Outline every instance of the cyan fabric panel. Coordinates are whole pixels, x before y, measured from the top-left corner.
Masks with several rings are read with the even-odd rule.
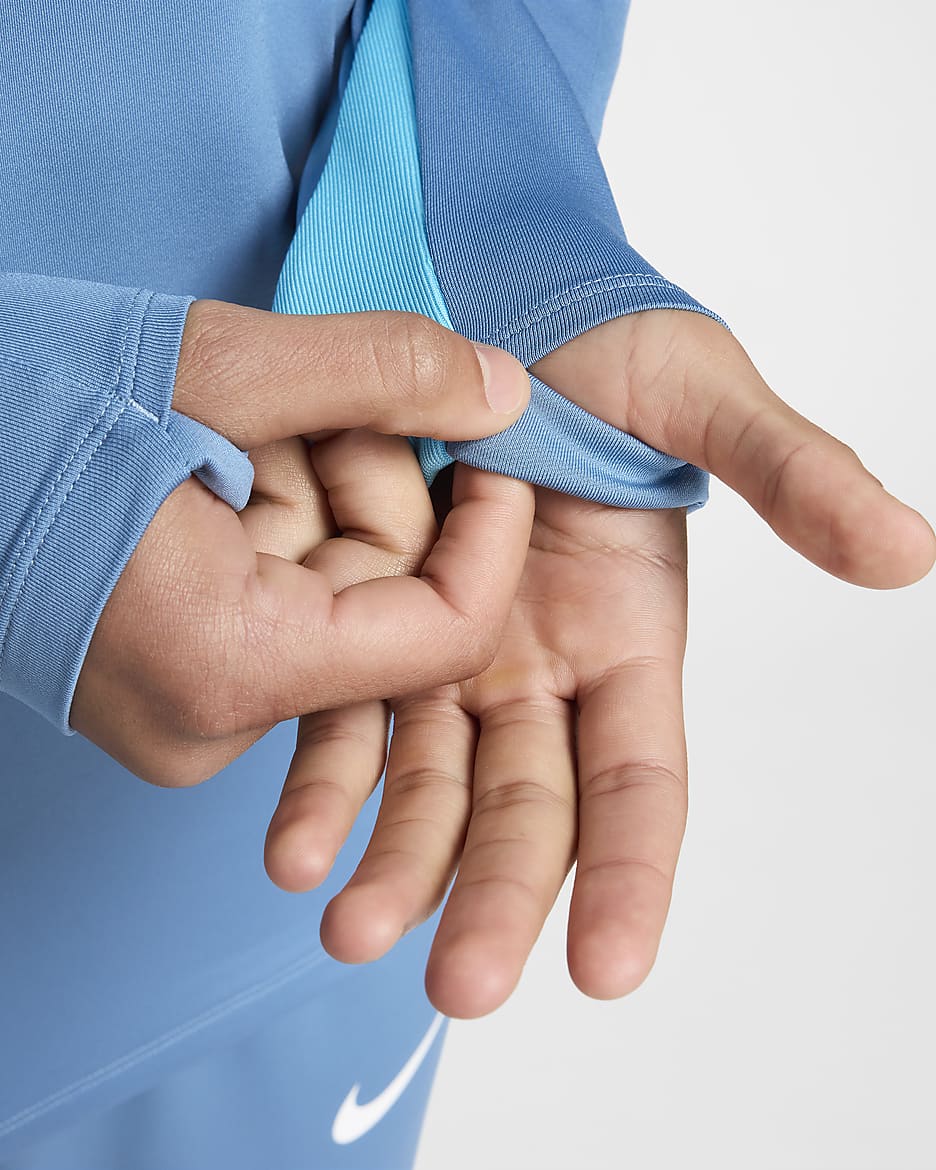
[[[314,188],[301,184],[309,199],[300,209],[300,219],[282,269],[273,304],[276,312],[323,313],[395,310],[419,313],[452,327],[426,242],[404,0],[376,0],[359,40],[341,104],[329,157]]]
[[[359,42],[338,117],[329,157],[316,186],[311,190],[283,268],[274,303],[276,311],[318,313],[392,309],[423,313],[449,327],[454,325],[427,238],[419,142],[406,0],[376,0]],[[420,459],[428,481],[453,458],[475,466],[511,475],[567,493],[623,507],[698,507],[707,497],[707,477],[697,469],[657,451],[581,409],[533,378],[531,407],[511,429],[489,439],[443,444],[433,439],[417,441]],[[581,318],[581,303],[574,301],[556,308],[570,328]],[[450,238],[460,238],[464,224],[454,217],[444,227]],[[467,157],[458,164],[463,177],[474,169]],[[688,298],[671,288],[669,293],[682,304]],[[589,315],[583,329],[596,322]]]

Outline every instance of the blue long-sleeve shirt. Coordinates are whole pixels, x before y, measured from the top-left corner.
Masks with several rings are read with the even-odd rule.
[[[335,974],[316,937],[321,908],[346,877],[369,829],[364,815],[326,887],[300,899],[273,888],[262,869],[262,840],[291,749],[292,725],[280,726],[214,780],[191,791],[171,792],[144,785],[82,738],[60,736],[87,643],[115,580],[163,498],[193,470],[235,507],[245,502],[251,472],[245,458],[223,438],[169,408],[182,328],[192,297],[211,297],[269,309],[303,253],[290,248],[300,201],[313,231],[334,222],[335,204],[312,208],[328,168],[341,169],[341,108],[328,115],[348,76],[339,67],[367,9],[348,0],[169,0],[153,9],[70,0],[9,0],[0,10],[0,462],[0,1050],[18,1058],[0,1062],[0,1146],[105,1102],[155,1077],[163,1064],[235,1031]],[[655,305],[699,307],[629,250],[596,162],[595,139],[617,55],[626,4],[542,0],[490,5],[412,0],[410,66],[421,234],[406,245],[429,250],[433,288],[455,328],[511,346],[527,361],[604,318]],[[468,168],[465,151],[480,136],[503,150],[485,150]],[[537,446],[506,450],[537,462]],[[472,450],[503,456],[499,440]]]

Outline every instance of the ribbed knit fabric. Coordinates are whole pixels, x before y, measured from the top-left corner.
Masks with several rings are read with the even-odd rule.
[[[447,309],[434,271],[425,234],[418,153],[404,4],[399,0],[376,0],[359,40],[343,98],[329,156],[318,182],[311,190],[282,269],[273,304],[274,311],[305,313],[356,312],[371,310],[401,310],[424,314],[450,326]]]
[[[480,97],[496,85],[500,52],[492,38],[505,19],[520,22],[519,44],[533,54],[531,70],[507,69],[507,76],[534,74],[548,63],[539,26],[508,5],[491,14],[488,38],[479,43],[473,20],[452,12],[457,33],[466,37],[464,47],[432,25],[435,16],[417,0],[409,5],[421,27],[429,26],[415,69],[405,0],[376,0],[358,45],[326,165],[305,206],[278,285],[274,306],[277,311],[311,313],[395,309],[421,313],[476,339],[503,345],[527,364],[587,328],[625,312],[663,305],[708,312],[655,272],[626,244],[586,121],[568,84],[545,104],[544,125],[539,125],[542,99],[522,91],[500,94],[511,112],[491,121]],[[662,453],[602,421],[532,378],[531,407],[513,427],[489,439],[452,443],[416,441],[427,481],[453,459],[621,508],[699,507],[707,497],[707,476],[698,469]],[[537,193],[520,182],[516,172],[542,148],[557,172]],[[534,150],[526,157],[517,142],[530,117]],[[551,93],[558,67],[553,57],[549,82],[538,87]],[[460,75],[446,88],[441,79],[451,69]],[[562,136],[549,156],[552,134]]]
[[[0,508],[0,689],[30,705],[69,735],[68,714],[78,676],[98,618],[131,553],[166,496],[193,472],[234,508],[245,506],[254,473],[247,456],[211,429],[171,409],[172,390],[185,316],[192,298],[26,274],[0,275],[0,430],[4,444],[3,504]]]

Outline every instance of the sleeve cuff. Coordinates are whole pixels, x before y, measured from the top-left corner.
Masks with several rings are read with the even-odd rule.
[[[0,678],[3,690],[37,710],[67,734],[73,733],[68,718],[75,687],[96,623],[125,565],[160,505],[172,490],[194,472],[233,508],[243,508],[251,491],[252,467],[246,454],[207,427],[170,409],[184,319],[193,298],[136,292],[129,303],[127,327],[117,383],[100,401],[94,420],[64,459],[51,488],[46,489],[23,532],[0,608]]]
[[[605,422],[532,377],[531,406],[513,426],[490,438],[454,443],[428,439],[417,440],[417,449],[424,476],[429,484],[443,467],[454,460],[485,470],[507,474],[550,489],[620,508],[661,509],[685,507],[690,514],[708,502],[709,476],[704,470],[665,454]],[[727,327],[724,321],[663,276],[629,274],[592,281],[567,291],[484,340],[508,349],[528,366],[584,332],[607,321],[633,312],[665,308],[700,312]]]
[[[636,312],[657,309],[676,309],[701,313],[717,321],[727,329],[724,320],[669,280],[656,274],[637,272],[603,277],[570,288],[482,339],[485,343],[508,349],[526,366],[530,366],[568,341],[609,320]],[[622,252],[631,253],[641,265],[646,263],[624,243],[618,245]]]

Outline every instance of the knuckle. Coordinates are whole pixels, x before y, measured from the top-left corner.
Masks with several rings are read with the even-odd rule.
[[[619,798],[623,794],[639,788],[647,788],[657,793],[666,793],[681,805],[686,801],[687,779],[684,769],[660,760],[648,758],[640,758],[615,763],[589,776],[582,784],[582,799],[590,801]]]
[[[469,679],[481,674],[493,663],[497,648],[497,642],[483,616],[459,610],[450,612],[445,626],[444,633],[437,643],[445,648],[445,682]]]
[[[791,469],[795,467],[803,453],[813,445],[813,439],[807,439],[796,443],[781,454],[768,474],[764,478],[760,506],[761,514],[770,522],[775,518],[779,503],[784,497],[791,479]]]
[[[213,399],[212,390],[236,361],[237,348],[235,343],[243,331],[244,321],[236,306],[208,299],[194,301],[187,312],[175,381],[174,402],[176,409],[207,422],[218,414],[218,405]]]
[[[480,616],[477,620],[464,619],[460,624],[457,643],[460,649],[460,658],[467,677],[472,677],[484,673],[493,663],[496,657],[499,645],[499,630],[493,630]]]
[[[430,319],[417,314],[395,313],[389,333],[384,381],[385,385],[394,392],[403,393],[407,401],[417,407],[427,408],[437,401],[458,373],[458,363],[453,342],[454,335]]]
[[[481,815],[490,814],[498,816],[510,810],[539,808],[567,813],[573,809],[571,801],[561,793],[552,790],[538,780],[523,778],[518,778],[484,791],[475,798],[474,812]]]
[[[221,765],[214,766],[202,756],[195,756],[176,747],[161,752],[158,760],[147,760],[133,769],[136,775],[147,783],[157,787],[172,789],[190,788],[199,785],[216,773]]]
[[[833,436],[831,436],[834,445],[842,456],[850,460],[859,465],[863,466],[862,461],[858,453],[853,447],[841,440]]]
[[[400,517],[396,526],[395,541],[395,565],[393,570],[396,575],[410,575],[418,572],[438,538],[438,533],[433,517],[423,519],[416,517]]]

